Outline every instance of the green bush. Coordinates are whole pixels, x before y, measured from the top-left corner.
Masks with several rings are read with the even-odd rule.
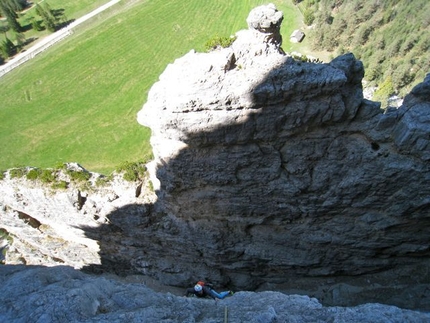
[[[107,186],[110,180],[108,177],[107,177],[101,176],[103,177],[98,177],[95,183],[96,186],[98,187],[102,187]]]
[[[373,99],[381,102],[382,108],[386,106],[387,99],[395,93],[393,85],[392,78],[391,76],[388,76],[380,85],[374,94]]]
[[[417,54],[421,55],[425,54],[429,49],[430,51],[430,38],[422,36],[415,47]]]
[[[54,175],[52,170],[48,169],[43,169],[45,170],[41,170],[40,176],[40,180],[44,183],[51,183],[55,181],[55,175]]]
[[[230,47],[233,42],[235,41],[236,37],[221,37],[217,35],[216,35],[213,37],[205,43],[204,47],[207,52],[208,50],[208,52],[215,49],[219,47],[225,48]]]
[[[307,26],[311,26],[313,23],[315,19],[315,16],[313,11],[309,9],[306,9],[303,14],[304,18],[304,22]]]
[[[123,173],[123,178],[128,181],[132,182],[136,181],[141,180],[144,178],[146,171],[146,166],[144,162],[140,161],[138,162],[125,162],[118,167],[117,172],[119,173]]]
[[[10,170],[10,177],[13,178],[22,178],[26,173],[26,169],[24,168],[15,168]]]
[[[27,173],[26,178],[30,180],[37,180],[38,178],[41,174],[41,170],[37,169],[32,169]]]
[[[0,228],[0,240],[6,240],[10,246],[11,245],[13,244],[13,238],[9,232],[2,228]],[[7,249],[8,248],[3,248],[2,252],[3,258],[4,259],[6,255]],[[4,260],[3,259],[0,263],[0,264],[4,264]]]
[[[67,170],[67,164],[60,162],[55,165],[55,169],[59,170],[64,169],[62,170]]]
[[[368,25],[364,24],[356,31],[355,36],[353,40],[353,44],[356,46],[364,45],[368,40],[371,33],[373,31],[371,26],[366,26]]]
[[[57,189],[67,189],[68,187],[68,183],[65,181],[58,181],[60,182],[55,182],[52,184],[52,188]]]
[[[375,64],[377,65],[371,65],[365,69],[365,77],[368,81],[372,81],[378,79],[382,74],[381,65]]]
[[[153,192],[155,191],[154,188],[152,181],[148,181],[150,182],[148,183],[150,191]]]
[[[83,182],[89,180],[91,177],[91,173],[90,173],[86,171],[81,171],[67,170],[67,173],[73,181],[79,182]]]
[[[6,238],[10,237],[8,232],[5,229],[1,228],[0,229],[0,239],[8,239]]]
[[[399,66],[393,70],[392,75],[393,86],[394,85],[395,85],[395,89],[397,92],[399,91],[404,87],[409,84],[413,81],[415,76],[413,72],[414,64],[409,62],[401,61],[403,62],[399,62]]]

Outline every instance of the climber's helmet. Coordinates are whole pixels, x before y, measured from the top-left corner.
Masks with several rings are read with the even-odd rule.
[[[198,284],[197,283],[194,287],[194,290],[199,293],[203,292],[202,291],[202,286]]]

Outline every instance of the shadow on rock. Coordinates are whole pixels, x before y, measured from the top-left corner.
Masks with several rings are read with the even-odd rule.
[[[199,279],[208,280],[230,289],[251,290],[273,289],[316,296],[328,304],[347,305],[369,302],[387,303],[409,308],[430,309],[429,260],[430,169],[428,156],[430,125],[428,119],[429,101],[409,98],[401,109],[382,111],[377,103],[363,99],[361,81],[364,74],[363,65],[350,53],[324,65],[297,61],[282,52],[278,37],[257,30],[260,24],[247,21],[251,29],[240,32],[232,47],[205,54],[192,51],[169,66],[149,93],[147,102],[138,116],[139,122],[153,129],[151,141],[155,158],[149,168],[158,199],[154,205],[128,205],[109,214],[109,224],[87,231],[88,236],[99,241],[102,265],[92,271],[102,268],[125,274],[135,272],[151,276],[168,285],[187,286]],[[428,77],[410,96],[420,97],[430,86]]]

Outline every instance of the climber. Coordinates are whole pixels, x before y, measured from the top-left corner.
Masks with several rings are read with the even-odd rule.
[[[233,295],[233,291],[224,291],[219,293],[214,290],[212,284],[203,282],[204,281],[198,281],[195,286],[186,290],[185,296],[187,296],[187,297],[191,295],[198,297],[206,297],[208,296],[216,300],[217,299],[223,299],[227,296],[229,295]]]

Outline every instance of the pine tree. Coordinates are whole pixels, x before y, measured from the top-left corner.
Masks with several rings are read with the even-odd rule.
[[[13,56],[15,53],[15,46],[10,39],[6,37],[4,41],[2,42],[0,46],[0,50],[2,54],[3,57],[7,58]]]
[[[16,45],[17,43],[16,48],[18,50],[19,50],[24,47],[26,39],[25,38],[24,34],[20,33],[16,33],[15,35]]]
[[[38,20],[33,17],[29,17],[28,20],[28,21],[31,25],[33,30],[37,31],[41,31],[43,30],[42,21],[40,21]]]
[[[54,32],[56,29],[56,20],[53,14],[52,15],[52,11],[47,3],[46,2],[44,7],[43,7],[38,4],[36,6],[36,13],[40,16],[41,16],[44,22],[45,26],[49,31]]]
[[[18,16],[11,6],[10,3],[5,0],[0,0],[0,10],[6,19],[8,24],[12,30],[13,29],[16,32],[20,32],[22,31],[22,27],[17,20]]]
[[[10,27],[7,25],[1,25],[0,28],[0,33],[3,33],[5,38],[7,37],[7,31],[9,31]]]
[[[28,4],[26,0],[1,0],[4,2],[14,11],[17,12],[22,11]]]

